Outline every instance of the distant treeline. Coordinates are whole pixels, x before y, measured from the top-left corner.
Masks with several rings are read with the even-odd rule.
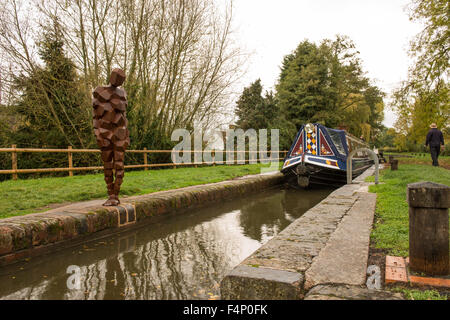
[[[280,150],[287,149],[302,123],[315,122],[334,128],[341,128],[377,147],[389,147],[401,151],[422,151],[425,136],[431,122],[436,122],[449,143],[449,88],[448,81],[450,46],[448,23],[449,2],[442,0],[411,0],[410,19],[425,22],[425,28],[411,44],[410,54],[414,60],[408,80],[393,92],[390,108],[400,116],[393,130],[382,126],[385,95],[366,74],[354,42],[344,35],[314,43],[305,39],[281,61],[281,71],[274,91],[264,91],[261,81],[257,80],[244,89],[233,108],[229,103],[234,83],[241,75],[244,54],[232,39],[232,2],[222,8],[213,0],[60,0],[44,1],[4,0],[0,9],[0,39],[2,99],[0,106],[0,146],[47,148],[97,148],[92,129],[92,91],[96,86],[108,84],[110,71],[115,67],[123,68],[128,76],[124,86],[128,94],[128,118],[132,149],[171,149],[174,144],[169,137],[175,128],[225,129],[224,124],[235,115],[237,127],[244,129],[281,129]],[[19,154],[19,168],[63,167],[67,165],[67,154]],[[95,166],[100,164],[100,157],[78,153],[74,158],[74,166]],[[154,154],[148,157],[151,162],[170,162],[169,154]],[[10,169],[10,154],[0,153],[0,169]],[[143,163],[140,155],[128,155],[127,164]]]
[[[332,128],[342,128],[372,144],[378,144],[383,130],[384,93],[365,76],[359,54],[354,44],[349,38],[342,36],[337,36],[335,40],[324,40],[319,45],[306,40],[300,43],[295,51],[284,57],[278,82],[276,86],[276,92],[269,91],[264,93],[261,81],[257,80],[244,90],[237,103],[238,126],[244,128],[279,128],[281,132],[281,148],[289,148],[293,138],[303,123],[319,123]]]
[[[365,76],[355,45],[347,37],[339,36],[334,40],[325,40],[318,44],[306,40],[299,45],[295,51],[284,58],[275,92],[264,92],[259,79],[244,90],[237,105],[238,124],[245,128],[275,127],[282,130],[282,143],[286,147],[290,144],[292,137],[301,124],[309,122],[318,122],[330,127],[340,127],[365,140],[373,146],[388,148],[398,151],[406,151],[421,152],[425,151],[425,138],[431,123],[435,123],[443,132],[447,144],[443,154],[450,154],[450,87],[448,82],[450,59],[450,37],[449,22],[450,2],[446,0],[412,0],[407,8],[410,20],[424,24],[424,29],[412,40],[409,52],[411,63],[408,78],[390,93],[390,104],[386,107],[395,112],[398,117],[393,129],[382,126],[385,94]]]

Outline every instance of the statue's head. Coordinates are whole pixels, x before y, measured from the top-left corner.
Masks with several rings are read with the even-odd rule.
[[[115,69],[113,69],[110,78],[110,84],[115,87],[117,87],[121,86],[124,82],[126,78],[125,72],[121,69],[117,68]]]

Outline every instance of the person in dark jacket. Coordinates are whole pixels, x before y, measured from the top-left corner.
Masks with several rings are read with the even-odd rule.
[[[429,131],[426,138],[426,142],[425,146],[430,146],[430,151],[433,163],[433,166],[439,166],[438,159],[440,152],[441,144],[443,147],[444,143],[443,135],[441,131],[437,129],[436,123],[432,123],[430,126],[431,129]]]

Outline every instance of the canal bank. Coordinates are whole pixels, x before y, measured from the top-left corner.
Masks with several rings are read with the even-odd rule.
[[[243,261],[222,279],[220,291],[222,299],[231,300],[243,299],[258,300],[288,299],[293,300],[305,299],[311,300],[346,299],[401,299],[401,295],[377,290],[369,290],[366,286],[370,237],[374,216],[377,195],[368,192],[368,183],[364,182],[365,178],[375,172],[373,167],[354,180],[353,184],[346,185],[334,191],[325,199],[309,210],[285,229]]]
[[[42,213],[13,217],[0,220],[0,266],[6,265],[59,250],[72,247],[87,241],[108,236],[112,234],[140,227],[144,224],[157,222],[162,217],[173,214],[181,214],[194,208],[198,208],[221,201],[249,195],[279,185],[284,181],[281,173],[273,173],[242,177],[228,181],[153,193],[148,195],[125,198],[120,207],[102,207],[103,199],[70,205]]]
[[[80,245],[0,268],[0,300],[9,299],[90,299],[95,300],[110,299],[119,300],[188,299],[215,300],[219,298],[219,285],[224,276],[243,260],[311,208],[327,197],[334,189],[297,190],[279,186],[241,197],[215,203],[180,214],[167,215],[159,221],[119,233],[94,241],[84,242]],[[79,284],[78,289],[71,281],[78,274]]]

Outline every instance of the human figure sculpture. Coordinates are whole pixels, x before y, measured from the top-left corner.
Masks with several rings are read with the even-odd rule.
[[[120,189],[124,176],[124,158],[125,152],[130,143],[129,132],[127,128],[128,122],[126,116],[127,99],[125,90],[119,87],[122,85],[126,77],[124,71],[120,69],[114,69],[110,75],[110,86],[100,86],[95,89],[93,93],[93,112],[94,116],[93,125],[97,143],[101,150],[101,155],[104,165],[104,174],[108,192],[109,198],[102,206],[117,206],[120,202],[119,197]]]

